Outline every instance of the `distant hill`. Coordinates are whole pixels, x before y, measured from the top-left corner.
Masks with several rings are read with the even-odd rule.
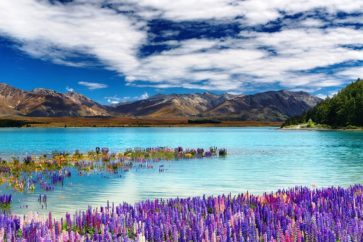
[[[309,110],[319,103],[321,99],[304,92],[276,91],[272,91],[249,95],[238,95],[224,94],[220,95],[208,93],[156,95],[144,100],[140,100],[128,103],[122,103],[115,106],[107,106],[99,104],[84,96],[75,92],[60,93],[47,89],[35,89],[31,91],[25,91],[0,83],[0,116],[6,116],[17,115],[37,117],[65,117],[108,116],[144,117],[155,118],[167,118],[184,117],[194,119],[201,119],[208,118],[224,120],[269,121],[283,121],[292,116],[300,115]]]
[[[114,112],[124,115],[135,116],[145,116],[157,118],[164,117],[179,117],[202,118],[230,119],[252,121],[283,121],[290,117],[302,114],[316,105],[321,99],[303,92],[274,91],[249,95],[233,95],[229,94],[219,95],[209,93],[187,94],[157,95],[148,99],[119,105],[114,108]]]
[[[38,117],[49,117],[72,116],[105,116],[109,114],[105,107],[80,94],[72,92],[68,92],[64,94],[47,89],[35,89],[29,92],[12,87],[6,84],[0,83],[0,113],[3,115],[20,115]]]
[[[300,116],[294,117],[289,119],[285,122],[283,126],[295,125],[307,123],[309,122],[314,125],[314,123],[322,125],[327,125],[334,128],[340,128],[352,126],[356,126],[363,127],[363,80],[358,79],[356,82],[352,83],[340,91],[330,99],[329,97],[315,107],[309,111]]]

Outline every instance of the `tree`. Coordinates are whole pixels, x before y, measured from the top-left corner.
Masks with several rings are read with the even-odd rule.
[[[359,126],[363,126],[363,80],[359,79],[352,83],[340,91],[332,98],[328,98],[306,113],[298,117],[294,117],[289,119],[285,122],[283,126],[296,124],[308,122],[311,126],[316,123],[329,125],[333,127],[345,127],[349,125]],[[313,120],[316,122],[314,124]]]

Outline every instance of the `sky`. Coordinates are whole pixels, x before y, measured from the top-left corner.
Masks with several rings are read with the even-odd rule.
[[[179,1],[160,0],[0,0],[0,81],[27,90],[39,87],[53,89],[60,92],[74,91],[79,92],[103,104],[112,104],[145,98],[160,93],[184,93],[203,92],[245,94],[274,90],[305,91],[321,97],[330,96],[349,83],[363,76],[363,1],[355,0],[200,0],[185,0]]]

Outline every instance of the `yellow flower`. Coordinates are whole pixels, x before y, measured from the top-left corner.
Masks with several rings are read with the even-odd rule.
[[[194,156],[190,153],[186,153],[185,156],[185,158],[192,158]]]

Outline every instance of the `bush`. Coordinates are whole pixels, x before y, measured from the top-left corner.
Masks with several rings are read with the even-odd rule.
[[[311,120],[313,119],[309,119],[307,125],[308,128],[314,128],[315,127],[315,123]]]

